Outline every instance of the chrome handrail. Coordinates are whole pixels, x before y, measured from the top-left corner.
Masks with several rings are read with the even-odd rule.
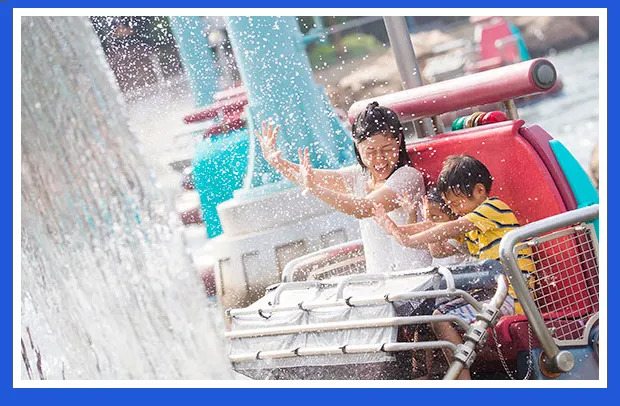
[[[286,264],[282,272],[282,282],[291,282],[295,272],[301,266],[308,266],[312,264],[312,260],[316,257],[315,261],[319,264],[332,258],[324,255],[344,249],[350,249],[363,248],[362,240],[354,240],[319,250],[292,260]]]
[[[450,342],[437,340],[429,342],[393,342],[374,344],[350,345],[327,347],[305,347],[281,350],[268,350],[232,355],[230,357],[231,362],[236,363],[245,362],[249,362],[257,360],[290,358],[306,356],[326,355],[355,354],[386,352],[396,352],[435,349],[447,349],[454,352],[457,346]]]
[[[482,345],[486,339],[486,329],[494,326],[499,316],[499,310],[503,304],[508,294],[508,286],[504,276],[498,276],[497,280],[498,284],[497,290],[491,299],[488,304],[484,305],[482,310],[479,310],[479,314],[476,321],[468,327],[464,342],[462,345],[457,346],[457,350],[454,354],[453,360],[444,376],[443,380],[456,380],[460,373],[465,367],[469,368],[476,355],[475,350],[478,345]],[[487,310],[490,314],[484,311]]]
[[[380,303],[443,297],[461,297],[475,308],[478,313],[476,322],[471,325],[464,319],[456,315],[419,315],[404,317],[387,317],[370,319],[324,322],[298,326],[285,325],[229,331],[224,334],[226,338],[232,340],[249,338],[270,337],[282,335],[327,332],[371,328],[381,328],[425,324],[436,322],[450,322],[459,325],[461,329],[466,330],[465,343],[458,346],[442,341],[433,341],[421,343],[393,343],[348,345],[336,347],[301,347],[293,349],[273,350],[262,350],[239,354],[228,355],[233,363],[267,359],[288,358],[301,356],[401,351],[408,351],[437,348],[448,348],[455,354],[453,361],[443,379],[455,379],[463,368],[469,368],[476,355],[476,348],[484,344],[487,335],[486,328],[494,326],[500,315],[500,309],[507,295],[508,287],[505,276],[497,273],[494,279],[497,284],[496,292],[490,301],[485,304],[478,301],[467,292],[456,288],[451,272],[446,268],[436,268],[425,272],[435,272],[446,280],[447,289],[426,291],[391,293],[383,296],[342,298],[342,291],[348,283],[359,282],[362,278],[357,276],[344,278],[337,284],[332,282],[340,292],[339,298],[335,300],[300,303],[296,306],[276,305],[268,309],[259,309],[258,313],[268,319],[274,311],[295,310],[305,311],[326,306],[361,306]],[[411,271],[370,278],[368,282],[374,283],[411,274]],[[293,282],[281,285],[288,285],[292,288],[313,286],[322,282]],[[253,313],[258,309],[233,309],[228,311],[230,316]],[[262,311],[269,313],[266,317]]]
[[[379,304],[422,299],[451,298],[461,298],[465,300],[477,310],[480,311],[483,305],[466,291],[459,289],[450,290],[448,289],[442,289],[438,290],[432,290],[408,292],[392,293],[385,295],[350,297],[346,299],[310,301],[311,302],[300,302],[294,305],[270,305],[263,308],[257,308],[227,309],[225,313],[227,317],[233,317],[255,314],[271,314],[277,312],[296,311],[307,311],[329,307],[352,307],[370,306]]]
[[[296,310],[303,311],[328,307],[351,306],[365,306],[402,301],[421,299],[444,298],[454,298],[459,297],[465,300],[480,312],[482,304],[471,296],[468,292],[460,288],[456,288],[454,276],[448,268],[440,267],[430,267],[421,269],[381,274],[362,274],[345,277],[339,281],[306,281],[281,283],[275,288],[274,299],[263,308],[250,307],[238,309],[227,309],[225,313],[227,317],[233,317],[254,314],[270,314],[277,312],[292,311]],[[391,293],[371,296],[354,296],[346,299],[342,298],[344,289],[350,282],[379,282],[396,278],[427,274],[434,273],[443,277],[446,283],[446,288],[420,291],[399,291]],[[280,305],[280,298],[282,291],[297,288],[304,289],[312,286],[317,287],[336,286],[337,295],[335,299],[323,300],[314,300],[307,302],[300,302],[293,305]]]
[[[455,315],[422,315],[418,316],[377,318],[373,319],[355,320],[332,322],[325,322],[308,325],[294,326],[287,325],[274,327],[261,328],[233,331],[224,333],[224,336],[229,339],[262,337],[303,333],[311,333],[346,330],[410,325],[444,321],[456,323],[466,331],[468,323],[460,317]]]
[[[381,281],[385,281],[388,277],[389,274],[381,273],[376,273],[374,274],[362,274],[350,275],[344,278],[338,283],[336,291],[336,300],[343,298],[343,294],[344,290],[350,283],[355,282],[363,281],[364,282]]]
[[[279,285],[276,289],[274,293],[273,302],[273,306],[279,305],[280,297],[283,292],[287,290],[304,289],[312,287],[322,287],[326,283],[318,281],[301,281],[299,282],[295,282],[283,283]],[[333,285],[333,282],[329,283],[329,285]]]
[[[542,315],[531,297],[527,286],[517,262],[517,256],[514,251],[517,244],[529,238],[535,237],[548,232],[598,218],[599,212],[599,204],[593,205],[563,213],[531,223],[508,232],[502,239],[500,243],[500,258],[525,314],[546,355],[546,368],[552,372],[568,372],[574,367],[574,359],[571,353],[567,351],[561,351],[547,328]]]

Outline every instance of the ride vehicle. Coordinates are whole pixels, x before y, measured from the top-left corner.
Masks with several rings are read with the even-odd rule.
[[[584,170],[562,144],[537,125],[528,125],[519,118],[513,99],[551,89],[558,79],[554,65],[546,59],[536,59],[374,98],[380,104],[397,112],[403,121],[434,117],[468,107],[501,102],[505,107],[504,121],[485,123],[482,113],[467,119],[458,129],[408,143],[407,150],[414,166],[423,173],[429,186],[435,181],[446,156],[467,153],[483,161],[495,178],[492,193],[510,206],[523,226],[508,233],[500,242],[501,260],[376,274],[366,274],[362,241],[349,242],[295,259],[284,268],[280,283],[269,287],[262,298],[244,309],[228,309],[229,329],[225,334],[230,344],[230,359],[235,370],[254,379],[409,379],[414,376],[455,379],[464,367],[471,368],[473,379],[598,379],[599,333],[598,194]],[[421,333],[418,340],[404,341],[402,335],[404,326],[422,327],[434,321],[450,321],[462,330],[464,343],[458,346]],[[470,324],[456,316],[435,315],[423,310],[437,299],[461,297],[478,309],[476,321]],[[526,246],[533,248],[536,283],[532,288],[527,285],[517,264],[517,251]],[[413,363],[411,355],[445,349],[453,354],[450,364],[439,371],[429,367],[428,358]],[[498,317],[498,312],[507,294],[507,277],[514,288],[525,314]],[[484,304],[471,297],[469,290],[492,287],[496,290],[490,302]],[[349,111],[350,121],[372,100],[356,102]],[[400,306],[412,306],[411,316],[401,317]]]

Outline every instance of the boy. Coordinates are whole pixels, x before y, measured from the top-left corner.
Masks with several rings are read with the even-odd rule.
[[[477,260],[499,260],[499,244],[502,237],[509,231],[520,226],[509,206],[497,198],[489,196],[493,179],[485,165],[475,158],[465,155],[449,156],[444,162],[438,181],[438,189],[448,206],[459,218],[454,220],[437,224],[431,227],[426,223],[423,231],[420,226],[416,227],[398,226],[382,213],[378,213],[377,221],[400,243],[409,247],[423,247],[429,244],[436,244],[452,238],[466,245],[470,254]],[[457,299],[439,306],[435,313],[452,313],[471,321],[475,319],[475,310],[462,299]],[[451,341],[456,344],[462,343],[461,337],[449,322],[432,324],[438,339]],[[532,285],[534,268],[531,248],[520,251],[518,261],[522,271],[528,273],[528,284]],[[522,312],[521,306],[516,302],[514,290],[510,284],[507,298],[501,310],[502,315]],[[469,370],[463,370],[459,379],[469,379]]]

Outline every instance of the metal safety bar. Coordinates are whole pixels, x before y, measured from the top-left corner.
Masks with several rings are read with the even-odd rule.
[[[444,277],[447,283],[448,289],[454,289],[454,283],[452,275],[450,271],[444,268],[436,268],[432,267],[425,270],[405,271],[390,273],[357,274],[347,276],[338,283],[336,291],[336,299],[342,299],[345,288],[353,283],[362,283],[380,281],[384,281],[401,277],[416,276],[420,276],[422,275],[436,272]]]
[[[230,355],[230,360],[234,363],[266,359],[289,358],[303,356],[408,351],[432,349],[449,349],[453,354],[453,360],[443,379],[456,379],[464,368],[469,368],[476,357],[475,347],[484,345],[487,338],[487,328],[495,326],[500,316],[500,309],[507,295],[508,286],[504,275],[496,275],[497,289],[491,300],[485,304],[481,304],[466,292],[457,289],[420,292],[411,292],[395,295],[386,295],[382,300],[405,300],[422,297],[426,298],[433,297],[461,296],[475,307],[478,313],[476,321],[471,325],[459,316],[453,315],[426,315],[403,317],[395,317],[337,322],[327,322],[301,326],[281,326],[266,328],[250,329],[224,333],[227,339],[236,339],[264,337],[291,334],[324,332],[356,329],[389,327],[447,322],[455,323],[465,331],[464,344],[458,346],[446,341],[435,341],[408,343],[390,343],[298,348],[282,350],[269,350]],[[444,272],[450,273],[446,268]],[[342,298],[339,302],[345,302]],[[335,304],[330,302],[331,307]]]
[[[596,204],[540,220],[526,225],[511,231],[502,238],[499,249],[501,259],[524,312],[527,317],[531,327],[539,341],[545,353],[545,368],[551,372],[561,373],[570,371],[574,365],[574,359],[571,353],[564,350],[560,350],[547,326],[541,313],[530,294],[530,292],[517,261],[519,243],[546,233],[573,225],[577,223],[590,221],[598,218],[600,205]]]
[[[333,331],[368,328],[387,327],[420,324],[427,324],[433,322],[439,322],[443,321],[456,323],[466,331],[468,323],[460,317],[451,315],[425,315],[423,316],[394,317],[338,322],[327,322],[308,325],[296,326],[284,326],[242,330],[231,332],[226,332],[225,337],[231,339],[260,337],[313,332]]]
[[[331,277],[340,276],[340,273],[347,274],[357,268],[357,274],[365,272],[365,267],[366,263],[364,254],[358,255],[360,256],[340,259],[336,262],[334,258],[330,258],[327,265],[323,266],[319,266],[317,263],[310,266],[303,266],[304,268],[313,268],[307,272],[307,280],[322,280],[326,275],[330,275]],[[298,270],[302,270],[303,268],[299,266]],[[338,273],[333,271],[340,271]]]
[[[233,317],[258,313],[264,315],[277,312],[301,310],[302,311],[309,311],[315,309],[330,307],[357,307],[374,305],[387,302],[390,303],[418,299],[447,298],[462,298],[478,310],[482,309],[482,304],[475,299],[466,291],[458,289],[454,290],[441,289],[439,290],[433,290],[414,292],[408,292],[384,295],[373,296],[351,297],[345,299],[316,301],[306,303],[302,302],[295,305],[282,305],[259,309],[255,308],[230,309],[225,312],[228,317]]]
[[[487,328],[494,327],[500,315],[499,311],[505,300],[508,293],[508,287],[505,276],[497,277],[498,287],[491,300],[480,309],[475,322],[471,325],[467,326],[463,344],[458,345],[456,350],[453,355],[453,360],[444,376],[443,380],[452,380],[457,379],[459,375],[464,368],[469,368],[475,359],[476,355],[475,350],[477,346],[482,346],[486,342],[487,336]]]
[[[276,306],[279,304],[281,294],[285,291],[290,290],[305,289],[311,287],[321,287],[327,285],[334,285],[334,282],[307,281],[301,281],[299,282],[283,283],[279,285],[276,289],[274,293],[273,301],[273,305]]]
[[[432,341],[430,342],[395,342],[375,344],[351,345],[324,347],[302,347],[293,349],[277,350],[270,350],[239,354],[230,356],[231,362],[244,362],[257,360],[289,358],[305,356],[352,354],[411,351],[433,349],[448,349],[454,352],[457,346],[447,341]]]
[[[309,254],[299,257],[288,262],[282,272],[282,282],[291,282],[296,271],[302,267],[310,267],[314,266],[319,267],[330,262],[335,260],[341,256],[347,259],[351,256],[363,256],[363,244],[361,240],[354,240],[319,250]]]
[[[338,283],[336,291],[336,300],[342,299],[345,287],[354,282],[362,282],[385,281],[389,274],[381,273],[377,273],[375,274],[361,274],[351,275],[346,277]]]
[[[417,299],[424,299],[461,297],[478,310],[482,309],[482,305],[466,291],[461,289],[456,289],[453,274],[446,268],[429,268],[425,270],[404,271],[387,274],[373,274],[351,275],[338,282],[303,281],[283,283],[275,289],[273,305],[267,308],[255,308],[229,309],[225,312],[228,317],[256,314],[263,316],[277,312],[301,310],[306,311],[327,307],[352,306],[366,306],[389,302],[403,301]],[[430,290],[414,292],[409,291],[384,295],[366,296],[343,298],[344,287],[353,282],[378,281],[423,274],[435,272],[442,276],[446,283],[446,289]],[[305,288],[312,286],[332,286],[337,284],[337,296],[335,300],[319,300],[308,302],[300,302],[295,305],[279,305],[279,299],[282,292],[289,289]]]

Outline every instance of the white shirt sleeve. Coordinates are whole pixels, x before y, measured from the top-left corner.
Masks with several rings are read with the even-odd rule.
[[[386,180],[385,185],[400,196],[407,194],[411,197],[412,200],[420,200],[425,193],[425,186],[423,176],[421,172],[414,168],[409,166],[404,166],[399,168]]]

